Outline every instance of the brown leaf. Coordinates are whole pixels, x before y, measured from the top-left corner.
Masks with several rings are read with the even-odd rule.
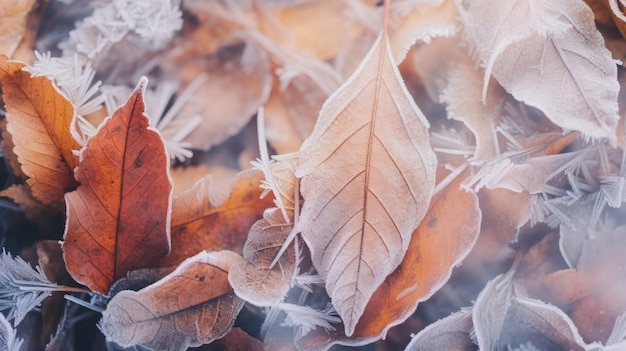
[[[235,318],[243,306],[243,301],[237,298],[228,282],[228,271],[232,265],[243,260],[239,255],[230,251],[203,252],[186,260],[173,272],[158,282],[137,292],[128,290],[119,293],[113,297],[103,314],[101,328],[106,337],[125,347],[138,344],[156,350],[169,351],[186,350],[187,348],[209,343],[224,336],[233,326]]]
[[[26,30],[26,25],[29,13],[35,4],[35,0],[14,0],[16,1],[4,2],[0,10],[0,55],[5,55],[11,58],[21,42]]]
[[[203,250],[208,250],[212,251],[226,249],[241,253],[245,242],[248,231],[255,221],[261,218],[265,209],[273,206],[272,196],[259,199],[262,192],[260,185],[263,176],[261,172],[255,171],[243,171],[234,179],[231,192],[224,197],[216,199],[212,188],[210,175],[195,183],[194,187],[182,193],[175,197],[172,212],[171,253],[158,264],[162,267],[177,265],[185,259]]]
[[[43,203],[60,209],[64,208],[63,195],[77,186],[72,171],[78,164],[78,159],[72,152],[81,148],[71,134],[70,129],[74,116],[74,108],[57,90],[47,77],[31,77],[28,72],[23,71],[24,64],[16,62],[9,62],[5,56],[0,56],[0,83],[2,83],[3,98],[7,111],[7,130],[12,136],[12,140],[15,146],[13,150],[22,166],[22,171],[30,178],[26,181],[31,188],[33,195]]]
[[[460,186],[463,179],[462,174],[440,192],[433,196],[429,210],[420,225],[413,234],[410,246],[400,266],[392,272],[372,296],[351,338],[343,336],[340,329],[329,335],[317,330],[298,342],[302,349],[324,349],[333,344],[360,345],[379,339],[393,326],[401,323],[413,313],[418,303],[427,299],[447,281],[454,266],[460,263],[476,242],[480,229],[481,215],[476,194],[462,190]]]
[[[263,343],[249,335],[239,328],[232,328],[225,336],[207,345],[201,347],[196,351],[264,351],[265,349]]]
[[[80,154],[81,163],[76,172],[76,178],[81,184],[77,190],[66,195],[68,210],[66,228],[63,247],[67,268],[74,278],[94,291],[106,293],[113,282],[125,276],[129,270],[154,266],[170,250],[171,180],[168,174],[169,162],[162,139],[158,133],[149,127],[149,119],[144,113],[143,91],[147,83],[147,79],[142,79],[126,103],[104,122]]]
[[[313,264],[326,283],[326,288],[338,313],[346,324],[346,335],[352,335],[369,299],[389,274],[397,268],[408,249],[412,233],[425,215],[435,180],[436,158],[429,144],[428,122],[408,94],[391,53],[388,35],[383,31],[353,76],[325,102],[312,135],[303,143],[296,175],[302,178],[301,191],[305,200],[298,228],[311,251]]]
[[[296,258],[293,244],[283,253],[281,257],[272,268],[271,265],[289,234],[293,228],[293,223],[286,223],[282,213],[277,207],[269,210],[264,214],[264,218],[256,222],[251,228],[243,251],[246,261],[233,266],[229,273],[229,280],[237,295],[244,300],[258,306],[269,306],[277,304],[286,296],[291,287],[290,284],[296,269]]]

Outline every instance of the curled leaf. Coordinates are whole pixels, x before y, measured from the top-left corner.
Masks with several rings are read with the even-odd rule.
[[[238,254],[228,251],[211,252],[202,252],[184,261],[176,270],[159,281],[137,292],[128,290],[117,293],[102,314],[101,329],[106,336],[122,346],[141,345],[155,350],[170,351],[183,351],[190,347],[194,347],[209,343],[224,336],[232,328],[235,318],[243,306],[243,301],[237,298],[228,282],[228,272],[231,266],[243,260]]]
[[[407,346],[405,351],[453,350],[478,350],[478,347],[472,343],[470,333],[473,327],[472,320],[472,309],[462,309],[462,310],[429,325],[412,338],[411,342]]]
[[[284,242],[293,228],[293,224],[286,223],[280,209],[275,208],[267,211],[262,219],[256,222],[251,228],[243,251],[246,261],[233,266],[229,273],[229,280],[237,295],[241,298],[258,306],[268,306],[278,304],[286,296],[296,269],[296,259],[293,247],[288,248],[272,268],[272,263]]]

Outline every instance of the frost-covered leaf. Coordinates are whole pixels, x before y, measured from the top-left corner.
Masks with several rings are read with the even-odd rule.
[[[106,337],[122,346],[141,345],[154,350],[169,351],[183,351],[190,347],[194,347],[209,343],[225,335],[232,327],[236,317],[243,306],[243,301],[236,297],[228,281],[228,272],[231,266],[243,260],[240,256],[230,251],[202,252],[184,261],[176,270],[159,281],[137,292],[128,290],[123,291],[114,296],[103,313],[100,327]]]
[[[80,164],[76,172],[76,179],[81,183],[77,190],[66,194],[67,216],[63,247],[67,269],[77,281],[86,285],[92,290],[105,294],[113,282],[124,277],[129,270],[154,266],[170,251],[170,219],[172,207],[172,181],[168,174],[169,160],[160,134],[149,126],[149,119],[144,112],[143,92],[147,84],[147,78],[142,78],[135,90],[124,104],[98,128],[98,132],[80,152]]]
[[[504,275],[500,275],[488,283],[479,295],[475,303],[473,310],[472,318],[474,329],[475,337],[480,348],[486,350],[497,350],[499,345],[502,341],[505,325],[505,320],[509,312],[511,305],[511,300],[514,294],[512,282],[513,274],[510,272]]]
[[[604,43],[602,36],[595,26],[593,13],[582,0],[554,1],[508,0],[495,3],[487,0],[470,1],[461,11],[461,17],[465,27],[467,40],[476,51],[486,70],[483,88],[483,100],[491,73],[503,87],[517,99],[540,109],[554,123],[567,130],[577,130],[590,137],[605,138],[615,142],[618,117],[617,95],[620,87],[617,81],[617,67]]]
[[[229,272],[229,280],[239,298],[258,306],[267,306],[279,304],[290,289],[292,280],[296,269],[296,259],[293,244],[283,253],[275,265],[271,266],[274,259],[293,228],[293,223],[286,223],[281,211],[276,208],[266,211],[262,219],[256,222],[250,230],[243,251],[246,262],[238,263],[232,266]]]
[[[311,251],[313,264],[326,282],[326,287],[339,314],[346,324],[346,335],[352,335],[370,297],[387,276],[400,264],[409,244],[412,233],[425,215],[434,184],[436,160],[428,141],[428,123],[406,90],[391,53],[387,35],[383,31],[353,76],[328,99],[321,110],[313,134],[303,143],[296,175],[302,178],[301,191],[305,200],[298,228]]]
[[[540,350],[550,350],[557,349],[577,351],[587,350],[588,347],[583,340],[571,319],[562,310],[555,306],[546,303],[540,300],[530,298],[517,294],[513,299],[507,319],[507,327],[503,336],[504,340],[508,341],[508,345],[515,346],[522,346],[526,339],[532,339],[532,345],[536,347]]]
[[[496,133],[496,127],[502,115],[505,98],[505,93],[498,83],[491,83],[486,93],[486,102],[481,101],[480,88],[482,84],[482,71],[475,68],[469,55],[460,55],[453,52],[452,55],[457,63],[449,74],[446,86],[440,96],[441,101],[447,105],[446,109],[448,117],[462,122],[473,132],[476,142],[476,149],[472,161],[483,162],[494,158],[499,155],[500,150]],[[461,45],[457,41],[456,45]],[[445,52],[441,54],[447,56]]]
[[[264,210],[273,206],[273,196],[266,196],[263,200],[259,198],[263,191],[260,187],[263,176],[261,172],[254,170],[241,171],[231,182],[230,186],[217,190],[210,175],[204,177],[195,183],[193,187],[177,195],[173,201],[171,228],[171,252],[159,262],[159,266],[164,267],[178,265],[188,257],[192,256],[204,250],[229,250],[241,253],[246,240],[246,235],[253,224],[262,217]]]
[[[405,0],[403,1],[394,1],[391,6],[392,26],[390,30],[391,51],[397,64],[403,61],[410,48],[419,41],[429,44],[433,38],[440,37],[449,37],[455,35],[459,28],[457,21],[458,12],[453,0]]]
[[[20,62],[9,61],[5,56],[0,56],[0,83],[2,83],[2,97],[7,110],[7,131],[11,134],[14,147],[13,151],[17,156],[23,172],[29,177],[27,181],[34,196],[43,203],[62,210],[64,206],[63,197],[64,193],[74,189],[77,185],[72,172],[78,163],[78,159],[72,152],[81,148],[69,131],[74,118],[74,108],[47,77],[33,77],[22,69],[26,66]]]
[[[26,262],[18,256],[14,258],[6,252],[0,253],[0,311],[4,311],[9,310],[8,319],[13,319],[15,325],[19,324],[24,318],[29,311],[36,307],[47,297],[54,291],[58,289],[58,285],[50,282],[40,268],[34,269]]]
[[[522,294],[513,279],[513,271],[504,275],[500,275],[487,284],[478,297],[474,306],[472,320],[473,320],[475,337],[480,349],[493,350],[523,348],[528,340],[532,340],[532,345],[540,350],[571,350],[584,351],[587,347],[571,319],[561,310],[557,307],[536,299],[529,298]]]
[[[453,350],[463,350],[467,351],[474,350],[478,350],[477,345],[473,344],[470,333],[473,326],[472,321],[472,309],[462,309],[462,310],[429,325],[412,338],[411,342],[407,346],[405,351]]]
[[[272,84],[271,67],[264,52],[256,45],[249,43],[241,43],[235,46],[230,46],[217,53],[194,52],[179,50],[170,51],[165,58],[162,67],[167,77],[181,82],[185,85],[189,85],[200,75],[207,74],[209,78],[199,86],[182,107],[176,122],[180,124],[189,123],[191,119],[201,118],[201,123],[184,139],[193,149],[207,150],[239,132],[246,125],[257,110],[268,98]],[[183,47],[204,45],[192,37],[179,44]]]
[[[592,237],[587,237],[583,244],[579,259],[575,268],[560,270],[539,278],[541,283],[528,291],[533,296],[554,304],[567,311],[582,336],[587,342],[607,340],[617,319],[626,309],[626,297],[622,292],[626,287],[626,275],[623,269],[626,259],[622,249],[626,243],[626,227],[621,226],[597,234]]]
[[[414,312],[417,304],[432,296],[449,278],[453,267],[464,259],[478,238],[481,220],[481,215],[476,194],[462,190],[459,186],[464,176],[459,175],[433,196],[429,209],[423,220],[413,234],[410,245],[400,266],[389,275],[372,296],[352,336],[347,338],[339,326],[336,331],[323,331],[318,329],[297,342],[304,349],[317,349],[326,348],[334,344],[349,345],[353,346],[366,344],[378,339],[387,334],[390,328],[403,322]],[[441,183],[449,174],[441,168],[437,178]]]

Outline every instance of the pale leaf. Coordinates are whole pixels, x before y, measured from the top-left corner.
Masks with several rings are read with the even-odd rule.
[[[491,1],[474,1],[460,12],[467,32],[466,38],[475,49],[480,60],[486,69],[483,88],[483,100],[488,83],[489,75],[493,75],[505,89],[517,99],[541,110],[550,120],[564,129],[580,131],[591,138],[605,138],[614,141],[618,117],[617,95],[619,90],[617,79],[617,67],[604,43],[603,37],[595,26],[593,13],[582,0],[556,1],[500,1],[495,4]]]
[[[184,261],[176,270],[159,281],[139,291],[126,290],[115,295],[103,313],[101,329],[107,338],[125,347],[138,344],[154,350],[169,351],[179,351],[209,343],[223,336],[232,328],[235,318],[243,306],[243,301],[237,298],[228,282],[228,271],[232,265],[243,260],[240,256],[230,251],[223,251],[208,253],[204,251]]]
[[[272,268],[272,262],[291,231],[294,223],[286,223],[281,212],[277,207],[269,210],[264,214],[264,218],[256,222],[251,228],[243,250],[245,261],[234,265],[229,272],[229,281],[238,296],[244,300],[258,306],[270,306],[280,303],[287,294],[296,269],[296,262],[295,251],[291,245]]]
[[[350,336],[374,291],[401,262],[408,247],[412,232],[424,217],[434,185],[436,158],[429,145],[428,122],[414,103],[402,81],[391,52],[388,36],[382,33],[353,76],[328,99],[321,110],[313,133],[303,144],[296,176],[302,178],[301,189],[305,202],[298,227],[311,252],[314,266],[326,282],[326,287],[335,307],[346,325],[346,335]]]
[[[469,334],[472,327],[472,309],[463,309],[426,327],[416,335],[412,339],[405,349],[405,351],[450,350],[470,350],[477,349],[477,346],[473,344]]]

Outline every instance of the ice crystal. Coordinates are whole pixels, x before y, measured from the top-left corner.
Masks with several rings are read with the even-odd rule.
[[[54,291],[58,290],[59,286],[49,281],[44,274],[40,267],[34,269],[26,262],[18,256],[14,258],[3,250],[2,254],[0,254],[0,311],[9,310],[8,317],[9,320],[13,319],[15,325],[19,324],[30,310],[37,306]]]
[[[115,0],[96,7],[92,15],[77,23],[76,28],[70,32],[68,40],[60,45],[63,50],[64,56],[75,53],[82,55],[91,60],[110,49],[115,44],[120,42],[128,37],[132,37],[146,44],[148,48],[154,50],[162,48],[173,37],[176,32],[182,28],[182,14],[179,8],[181,1],[173,0]]]
[[[24,340],[16,338],[16,331],[12,327],[4,315],[0,314],[0,350],[13,351],[19,351]]]
[[[281,325],[284,326],[298,327],[298,334],[302,336],[307,334],[311,331],[318,327],[322,328],[329,331],[336,329],[333,325],[341,322],[332,304],[328,303],[326,307],[320,310],[310,307],[287,303],[281,303],[276,307],[286,313],[287,316],[285,320]]]

